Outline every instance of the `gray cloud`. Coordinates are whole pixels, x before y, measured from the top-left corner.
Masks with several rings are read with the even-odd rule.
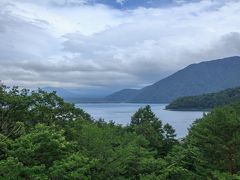
[[[89,0],[43,0],[39,1],[27,0],[14,0],[18,2],[30,3],[39,5],[43,5],[47,6],[45,5],[56,6],[78,6],[86,4]],[[7,0],[2,0],[7,2],[9,1]]]
[[[4,0],[5,3],[0,4],[0,77],[7,84],[17,84],[30,87],[45,86],[51,86],[89,88],[106,88],[114,90],[126,87],[139,87],[158,80],[191,63],[240,54],[240,24],[239,19],[240,11],[240,3],[235,1],[220,2],[216,1],[204,1],[197,3],[185,4],[178,7],[153,9],[140,8],[126,11],[114,10],[104,6],[89,6],[73,5],[78,1],[74,0],[68,1],[61,1],[47,0],[40,3],[25,0],[14,3]],[[53,8],[51,4],[55,2],[62,3],[72,3],[72,7],[66,6]]]

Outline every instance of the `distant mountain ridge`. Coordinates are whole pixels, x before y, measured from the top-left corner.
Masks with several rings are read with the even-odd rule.
[[[42,88],[42,89],[47,92],[51,92],[55,91],[56,92],[58,96],[62,97],[66,100],[70,98],[73,98],[77,96],[77,95],[72,92],[69,90],[63,89],[65,88],[50,87],[46,87]]]
[[[124,89],[122,90],[121,90],[110,95],[104,98],[105,101],[110,102],[126,102],[135,97],[139,94],[140,90],[134,89]]]
[[[131,103],[168,103],[178,98],[186,96],[194,96],[208,93],[212,93],[231,88],[240,87],[240,57],[235,56],[216,60],[202,62],[197,64],[192,64],[161,80],[151,85],[138,90],[139,89],[124,89],[109,95],[104,98],[101,97],[97,98],[86,96],[81,92],[61,88],[57,88],[47,87],[43,89],[49,92],[52,91],[56,91],[59,96],[63,97],[66,101],[76,103],[122,103],[126,102]]]
[[[122,90],[111,95],[106,97],[106,101],[111,101],[110,97],[115,97],[113,102],[120,102],[145,103],[168,103],[175,99],[185,96],[189,96],[198,95],[220,91],[228,88],[232,88],[240,86],[240,57],[236,56],[215,60],[202,62],[197,64],[192,64],[181,70],[149,86],[143,88],[139,90]],[[119,99],[116,98],[119,97]]]

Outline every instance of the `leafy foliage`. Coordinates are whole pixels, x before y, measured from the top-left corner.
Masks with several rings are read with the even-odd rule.
[[[149,142],[149,147],[153,150],[157,151],[159,156],[164,155],[166,155],[173,145],[174,145],[178,142],[174,139],[175,137],[175,130],[170,126],[172,125],[167,124],[162,127],[162,121],[158,119],[152,111],[150,106],[148,104],[146,107],[142,108],[139,109],[132,117],[130,125],[130,129],[140,135],[143,135]]]
[[[52,167],[49,169],[50,173],[50,177],[53,179],[73,179],[77,180],[78,179],[80,180],[89,179],[91,174],[90,171],[93,166],[94,166],[95,162],[94,160],[91,160],[88,158],[79,153],[75,153],[73,154],[72,154],[65,159],[59,160],[60,161],[55,161]]]
[[[218,108],[214,110],[210,113],[204,116],[204,118],[196,122],[193,126],[187,138],[188,142],[199,149],[203,157],[210,169],[217,170],[221,172],[228,172],[232,174],[239,172],[240,168],[240,130],[239,132],[240,126],[240,105],[232,105],[226,107]]]
[[[184,141],[179,142],[176,138],[175,130],[168,124],[163,125],[151,110],[150,106],[142,107],[133,115],[129,126],[123,127],[112,122],[107,123],[102,120],[95,121],[86,113],[80,109],[75,108],[74,105],[66,103],[54,93],[47,93],[41,90],[33,92],[15,87],[10,89],[2,85],[0,89],[0,167],[0,179],[31,179],[35,180],[60,179],[68,180],[73,179],[108,179],[121,180],[125,179],[160,180],[168,180],[225,179],[239,179],[240,165],[240,136],[239,132],[240,126],[240,104],[233,105],[216,109],[195,122],[188,135]]]
[[[17,87],[9,88],[3,85],[0,85],[0,132],[5,135],[15,137],[21,135],[24,130],[23,127],[23,122],[26,126],[30,126],[30,127],[39,123],[43,123],[49,125],[58,123],[59,124],[67,120],[70,121],[74,120],[78,118],[82,118],[90,121],[91,119],[90,115],[89,115],[80,109],[75,108],[73,104],[65,103],[64,100],[56,95],[56,92],[48,93],[40,89],[37,91],[30,91],[26,89],[20,89]]]

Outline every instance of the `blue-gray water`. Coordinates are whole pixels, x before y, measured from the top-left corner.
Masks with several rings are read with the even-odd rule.
[[[146,106],[144,105],[146,104],[141,104],[119,103],[95,103],[93,104],[77,104],[77,107],[79,107],[86,111],[87,113],[91,114],[92,117],[96,119],[102,118],[106,121],[113,120],[115,123],[125,125],[130,123],[131,117],[138,109],[138,108]],[[178,138],[181,138],[187,135],[188,129],[191,125],[194,120],[198,118],[202,118],[203,112],[189,111],[191,112],[183,111],[172,111],[164,110],[165,106],[165,104],[151,104],[152,111],[164,122],[162,123],[169,123],[175,128],[177,135]]]

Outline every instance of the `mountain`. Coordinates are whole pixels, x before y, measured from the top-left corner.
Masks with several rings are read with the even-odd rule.
[[[236,88],[232,88],[218,92],[214,93],[205,94],[197,96],[192,96],[182,97],[175,100],[168,105],[167,104],[166,109],[175,110],[206,110],[214,108],[220,106],[227,105],[232,103],[236,103],[240,102],[240,87]]]
[[[123,90],[116,92],[106,97],[105,98],[104,100],[108,102],[124,102],[128,101],[128,100],[133,98],[137,96],[140,91],[135,89],[123,89]]]
[[[42,88],[44,91],[49,92],[56,91],[57,95],[65,99],[66,100],[76,97],[77,95],[69,90],[63,89],[65,88],[50,87],[46,87]]]
[[[107,101],[103,98],[101,98],[101,92],[95,95],[98,97],[94,97],[94,95],[89,92],[84,92],[78,89],[67,89],[55,87],[44,87],[43,90],[47,92],[51,92],[56,91],[56,94],[61,97],[67,102],[74,103],[99,103]],[[89,93],[91,94],[88,94]],[[90,96],[92,97],[89,97]]]
[[[198,95],[215,92],[229,88],[232,88],[240,86],[240,57],[236,56],[215,60],[202,62],[197,64],[192,64],[181,70],[151,85],[139,90],[134,97],[129,98],[126,102],[141,103],[168,103],[180,97]],[[114,93],[114,96],[117,97],[118,93]]]

